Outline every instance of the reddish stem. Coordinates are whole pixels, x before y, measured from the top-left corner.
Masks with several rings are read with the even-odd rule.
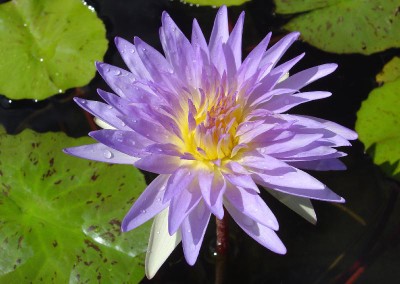
[[[216,217],[216,232],[217,236],[216,245],[216,268],[215,283],[220,284],[224,283],[227,254],[228,254],[229,242],[228,219],[228,215],[226,211],[224,213],[224,217],[220,220]]]

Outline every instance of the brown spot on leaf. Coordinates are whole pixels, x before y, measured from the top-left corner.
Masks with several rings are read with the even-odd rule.
[[[51,168],[54,164],[54,158],[52,158],[49,160],[49,164]]]
[[[58,243],[55,239],[52,244],[54,248],[58,246]]]
[[[116,219],[113,219],[109,221],[110,226],[111,225],[120,227],[121,226],[121,222],[120,221]]]
[[[88,247],[93,249],[98,252],[101,252],[101,249],[95,244],[88,239],[85,239],[84,241],[87,246]]]
[[[23,236],[20,236],[18,240],[18,244],[17,248],[20,249],[22,246],[22,242],[24,238]]]
[[[57,185],[61,183],[63,181],[61,180],[56,180],[58,181],[54,182],[54,185]]]
[[[95,180],[97,179],[99,175],[98,175],[95,171],[91,177],[91,180],[93,181],[97,181]]]

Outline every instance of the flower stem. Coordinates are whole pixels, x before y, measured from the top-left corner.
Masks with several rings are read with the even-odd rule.
[[[216,233],[217,237],[216,242],[216,267],[215,284],[220,284],[224,283],[226,263],[229,245],[229,240],[228,219],[228,215],[226,211],[224,213],[224,217],[220,220],[216,217]]]

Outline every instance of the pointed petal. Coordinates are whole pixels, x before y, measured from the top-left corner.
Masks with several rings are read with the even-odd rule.
[[[297,168],[308,170],[326,171],[335,170],[346,170],[346,166],[344,163],[337,159],[327,159],[325,160],[304,161],[291,162],[287,162],[291,165]]]
[[[273,190],[267,189],[266,189],[268,192],[292,210],[309,222],[313,224],[316,224],[317,220],[316,214],[314,210],[313,206],[310,200],[306,198],[303,198],[278,192]]]
[[[162,204],[162,198],[165,192],[165,187],[170,175],[160,175],[155,179],[153,180],[135,202],[127,214],[122,221],[121,230],[125,232],[132,230],[141,225],[152,218],[163,210],[168,206],[168,203]]]
[[[209,44],[209,49],[211,53],[211,57],[213,57],[213,54],[217,45],[224,43],[226,43],[229,37],[228,18],[227,11],[227,7],[225,6],[221,6],[218,11],[216,16],[211,34]]]
[[[200,190],[196,180],[196,182],[190,184],[185,188],[181,192],[179,195],[175,195],[171,200],[168,218],[168,228],[170,235],[174,234],[178,230],[182,223],[182,222],[186,217],[199,202],[201,198],[201,194]]]
[[[278,230],[279,226],[275,216],[269,208],[257,193],[251,192],[247,190],[230,185],[227,189],[224,195],[231,205],[235,207],[239,211],[243,214],[255,221],[274,230]]]
[[[174,235],[170,236],[168,232],[168,207],[155,217],[151,230],[149,241],[148,250],[146,255],[145,264],[145,272],[148,279],[153,278],[159,269],[180,242],[181,240],[181,236],[180,232],[175,233]]]
[[[214,171],[213,173],[204,171],[199,171],[198,176],[198,180],[203,199],[210,211],[220,219],[222,219],[224,214],[223,206],[223,202],[222,198],[226,188],[226,184],[225,180],[220,173]]]
[[[189,265],[194,265],[197,259],[206,230],[210,217],[211,213],[208,209],[206,205],[201,201],[184,220],[181,227],[182,240],[182,244],[184,252],[185,259]]]
[[[172,174],[175,170],[181,166],[181,159],[178,157],[166,155],[151,154],[146,156],[135,162],[134,166],[140,169],[151,172],[161,174]]]
[[[104,103],[95,101],[87,100],[79,98],[74,98],[74,100],[79,106],[108,124],[118,129],[125,130],[130,130],[117,116],[122,115],[119,111],[108,105]]]
[[[106,129],[102,129],[104,130],[93,131],[89,133],[89,136],[93,138],[111,148],[126,154],[132,156],[140,158],[149,153],[145,152],[145,147],[149,144],[148,140],[143,137],[132,131],[114,130]]]
[[[189,185],[192,181],[194,177],[195,176],[191,174],[191,170],[186,167],[178,167],[173,173],[167,184],[167,186],[165,194],[163,198],[163,202],[167,202],[177,195],[178,197],[183,190],[187,190]]]
[[[263,66],[270,65],[270,67],[266,70],[264,74],[269,73],[270,70],[277,64],[279,60],[290,46],[297,40],[300,34],[299,32],[292,32],[284,37],[278,42],[275,45],[268,49],[263,58],[259,66]]]
[[[143,63],[138,54],[135,46],[131,43],[119,37],[116,37],[114,41],[117,48],[119,52],[125,63],[129,69],[135,76],[139,78],[148,80],[151,78],[149,73]]]
[[[230,48],[234,56],[234,62],[236,66],[236,69],[238,69],[242,62],[242,38],[244,19],[245,14],[246,13],[242,12],[239,17],[228,39],[227,44]]]
[[[125,98],[128,96],[127,94],[131,93],[135,83],[137,79],[133,74],[123,69],[104,63],[96,62],[96,67],[99,73],[115,93],[121,97]]]
[[[111,148],[101,143],[95,143],[97,144],[86,145],[68,148],[62,150],[66,153],[77,157],[103,162],[119,164],[134,164],[138,159],[138,158],[130,156],[118,151]]]
[[[246,216],[239,211],[232,205],[228,202],[224,202],[224,204],[230,214],[237,224],[251,237],[265,247],[276,253],[281,254],[286,254],[286,249],[282,242],[273,230],[263,225],[258,223],[250,218]]]
[[[332,95],[330,92],[320,91],[312,91],[314,92],[309,92],[297,93],[292,95],[276,96],[270,99],[265,105],[267,109],[276,113],[281,113],[285,112],[298,105],[311,101],[326,98]]]
[[[300,89],[317,80],[328,75],[337,69],[337,64],[325,64],[317,66],[299,72],[291,76],[285,80],[275,86],[275,88],[287,88],[300,90]]]

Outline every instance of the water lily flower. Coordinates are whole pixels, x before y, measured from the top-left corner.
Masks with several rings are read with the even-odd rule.
[[[277,235],[278,223],[274,215],[259,194],[259,185],[290,208],[311,222],[316,222],[316,217],[310,199],[338,202],[345,202],[342,198],[303,170],[342,170],[346,166],[338,159],[346,154],[334,148],[350,145],[349,140],[358,138],[355,132],[333,122],[307,116],[284,113],[302,103],[331,96],[327,91],[299,91],[305,86],[335,70],[336,64],[326,64],[310,68],[289,76],[288,72],[305,54],[300,55],[284,63],[277,64],[282,55],[298,37],[299,33],[290,33],[268,49],[270,33],[242,60],[242,35],[244,12],[240,15],[232,31],[228,30],[227,8],[223,5],[217,13],[209,42],[205,38],[195,19],[190,41],[181,31],[167,13],[163,13],[160,34],[164,55],[136,36],[132,43],[117,37],[115,43],[129,71],[103,63],[96,63],[97,69],[114,93],[97,90],[106,103],[77,98],[76,102],[84,109],[93,114],[104,129],[89,133],[99,143],[66,149],[67,153],[84,158],[111,163],[131,164],[140,169],[159,174],[136,201],[122,222],[122,231],[129,231],[154,218],[146,260],[146,276],[151,278],[181,241],[185,258],[192,266],[196,261],[211,214],[221,219],[225,209],[239,226],[257,242],[274,252],[284,254],[287,250]]]

